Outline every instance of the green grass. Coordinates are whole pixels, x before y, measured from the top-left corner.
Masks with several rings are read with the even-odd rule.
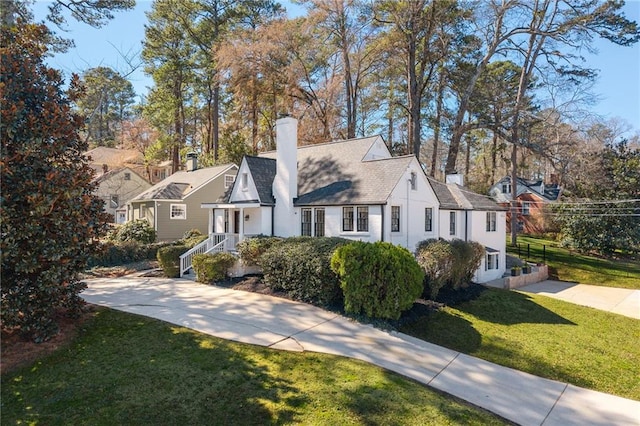
[[[546,297],[499,289],[488,289],[477,299],[454,307],[449,307],[423,318],[410,326],[405,326],[402,331],[424,340],[499,364],[540,376],[640,401],[640,321]]]
[[[506,424],[502,419],[429,389],[425,386],[365,363],[334,356],[310,353],[291,353],[229,342],[155,320],[100,308],[94,319],[84,325],[84,330],[73,343],[31,366],[2,376],[1,402],[2,424],[90,425],[133,424],[209,425],[220,424],[416,424]]]
[[[535,262],[543,262],[543,245],[546,245],[546,262],[549,266],[551,278],[558,280],[605,286],[635,289],[640,289],[640,261],[626,260],[611,260],[580,254],[559,246],[558,242],[533,237],[519,236],[520,254],[521,258]],[[507,242],[507,252],[513,255],[518,255],[518,249]],[[529,244],[530,251],[527,258],[527,244]]]

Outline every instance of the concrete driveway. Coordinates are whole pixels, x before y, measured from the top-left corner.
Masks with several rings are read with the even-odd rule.
[[[640,319],[640,290],[625,289],[547,280],[542,282],[521,287],[516,290],[519,291],[538,294],[585,306],[591,307],[637,319]]]
[[[198,284],[186,279],[130,277],[87,280],[88,288],[81,295],[87,302],[162,320],[225,339],[254,344],[281,350],[310,351],[340,355],[365,361],[385,368],[462,399],[522,425],[640,425],[640,402],[577,387],[504,367],[419,340],[401,333],[383,331],[309,305],[263,295]]]

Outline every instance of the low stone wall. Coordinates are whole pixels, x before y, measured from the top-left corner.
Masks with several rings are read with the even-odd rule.
[[[547,280],[549,275],[548,272],[548,265],[540,265],[538,266],[532,266],[532,271],[528,274],[522,274],[518,276],[509,276],[503,278],[504,282],[504,288],[508,289],[512,289],[519,288],[523,286],[536,283]]]

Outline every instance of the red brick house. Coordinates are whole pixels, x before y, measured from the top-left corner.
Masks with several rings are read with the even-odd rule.
[[[547,226],[545,214],[545,208],[548,204],[557,202],[561,193],[561,189],[557,183],[545,184],[543,180],[528,180],[521,178],[517,178],[516,199],[518,212],[517,216],[518,226],[518,232],[529,234],[541,234],[547,231]],[[490,188],[489,195],[499,204],[505,207],[510,207],[512,199],[511,176],[506,176]],[[507,231],[510,231],[511,221],[511,212],[508,210],[506,221]]]

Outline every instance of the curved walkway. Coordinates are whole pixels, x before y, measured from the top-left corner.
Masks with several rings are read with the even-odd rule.
[[[640,320],[640,290],[607,287],[549,280],[538,283],[527,285],[514,290],[543,295],[584,306],[590,307],[626,316]]]
[[[88,287],[81,295],[88,302],[123,311],[152,317],[225,339],[291,351],[310,351],[340,355],[369,362],[400,374],[460,398],[521,425],[640,425],[640,402],[626,399],[542,378],[504,367],[419,340],[401,333],[381,331],[309,305],[263,295],[198,284],[186,279],[171,279],[128,276],[119,278],[87,279]]]

